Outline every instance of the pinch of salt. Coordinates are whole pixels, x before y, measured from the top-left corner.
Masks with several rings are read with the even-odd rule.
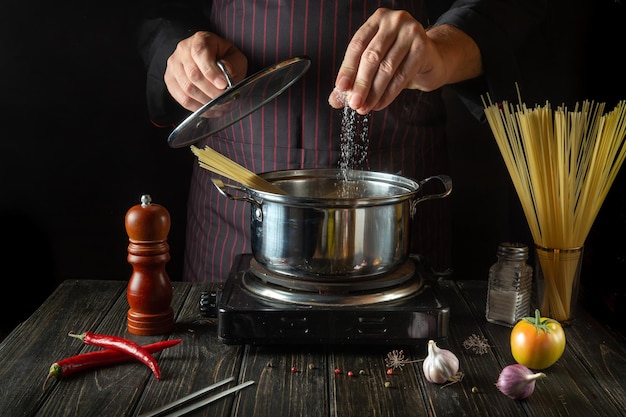
[[[335,95],[338,101],[346,107],[349,103],[351,92],[349,91],[342,91],[335,87],[333,90],[333,92]]]

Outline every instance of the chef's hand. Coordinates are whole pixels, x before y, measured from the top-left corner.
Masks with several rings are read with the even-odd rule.
[[[224,92],[228,84],[223,72],[217,65],[218,60],[222,61],[234,84],[244,79],[247,71],[247,58],[230,42],[212,33],[201,31],[179,42],[174,52],[168,59],[164,79],[169,92],[173,98],[187,110],[195,111],[212,99]]]
[[[362,115],[374,110],[381,110],[390,104],[404,88],[417,89],[428,92],[449,84],[476,77],[482,73],[481,55],[477,45],[469,36],[457,28],[447,25],[436,26],[428,31],[406,11],[382,9],[376,11],[357,31],[350,42],[337,76],[334,91],[330,94],[329,102],[332,107],[339,108],[348,105]]]

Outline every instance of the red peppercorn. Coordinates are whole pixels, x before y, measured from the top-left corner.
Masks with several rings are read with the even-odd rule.
[[[393,373],[393,369],[391,368],[389,369],[388,369],[386,373],[388,374],[386,375],[392,375]]]
[[[347,374],[349,377],[355,376],[354,375],[353,371],[348,371]]]
[[[296,366],[292,366],[291,368],[291,372],[298,372],[298,370]]]
[[[341,372],[339,368],[335,368],[334,373],[336,374],[340,374]]]

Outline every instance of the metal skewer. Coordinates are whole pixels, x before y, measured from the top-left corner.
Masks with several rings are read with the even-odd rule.
[[[234,380],[234,377],[230,377],[188,395],[170,403],[146,413],[140,415],[139,417],[147,417],[166,416],[168,417],[181,416],[198,408],[206,405],[216,400],[253,384],[256,381],[248,381],[226,390],[198,402],[189,405],[183,408],[179,409],[167,414],[163,414],[171,410],[195,399],[206,393],[211,391]]]

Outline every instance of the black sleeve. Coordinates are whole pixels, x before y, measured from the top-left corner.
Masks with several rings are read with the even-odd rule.
[[[207,30],[209,2],[196,0],[178,1],[165,1],[147,0],[138,8],[136,38],[138,50],[147,71],[146,86],[147,103],[149,115],[153,123],[160,126],[172,126],[184,119],[189,113],[170,96],[163,79],[168,58],[174,51],[179,41],[183,40],[199,30]]]
[[[530,105],[554,100],[558,103],[579,99],[581,69],[584,51],[581,46],[584,42],[586,0],[474,0],[458,0],[437,19],[436,25],[446,23],[459,28],[473,38],[480,48],[484,76],[451,86],[473,114],[484,121],[484,109],[482,98],[487,93],[494,102],[508,101],[518,103],[518,90],[523,101]]]

